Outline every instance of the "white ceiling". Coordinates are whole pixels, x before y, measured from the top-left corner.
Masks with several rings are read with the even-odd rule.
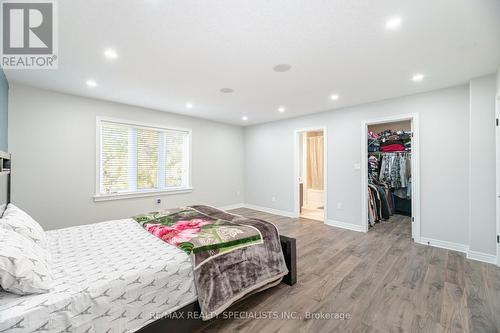
[[[500,0],[494,0],[273,0],[167,0],[72,0],[59,2],[59,70],[6,70],[7,80],[53,90],[210,119],[240,125],[249,125],[436,89],[466,82],[470,78],[494,72],[500,62]],[[398,15],[403,19],[400,29],[392,31],[385,30],[385,20]],[[107,47],[115,47],[120,57],[113,61],[106,60],[102,54]],[[283,63],[292,65],[290,72],[278,73],[273,71],[273,66]],[[409,79],[416,71],[426,74],[424,81],[416,84]],[[85,83],[90,78],[97,80],[98,87],[90,90]],[[223,94],[218,91],[226,86],[235,90],[233,94]],[[335,92],[341,96],[337,102],[328,97]],[[286,106],[286,113],[277,112],[279,106]],[[193,103],[193,109],[185,108],[187,102]],[[244,115],[250,118],[245,123],[240,119]]]

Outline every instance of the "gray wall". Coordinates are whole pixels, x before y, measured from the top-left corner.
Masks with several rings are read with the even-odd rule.
[[[469,89],[467,85],[411,96],[306,116],[272,123],[248,127],[245,131],[246,156],[245,191],[246,203],[292,212],[294,207],[293,196],[294,130],[318,126],[326,126],[328,134],[328,219],[352,224],[361,225],[362,215],[366,214],[361,208],[361,175],[359,170],[355,170],[354,164],[360,163],[361,139],[361,122],[364,120],[401,114],[416,113],[420,114],[421,212],[421,236],[441,240],[464,244],[469,243],[469,161],[468,157]],[[272,196],[277,197],[275,202],[271,201]],[[338,209],[339,202],[342,207]]]
[[[500,65],[497,71],[497,81],[496,79],[497,94],[500,95]]]
[[[221,206],[243,202],[243,157],[243,128],[179,115],[58,93],[12,84],[10,89],[9,110],[9,147],[13,157],[13,201],[34,216],[46,230],[113,219],[123,218],[157,209],[155,202],[156,197],[122,200],[95,203],[92,198],[95,193],[96,139],[96,116],[105,116],[192,129],[192,184],[194,188],[193,193],[163,196],[162,208],[166,208],[199,203]]]
[[[0,70],[0,151],[8,151],[8,96],[9,86],[6,77],[1,67]]]
[[[496,80],[495,75],[470,80],[470,116],[469,128],[470,140],[469,144],[470,166],[470,243],[470,250],[492,254],[496,254],[496,202],[495,169],[496,165],[495,148],[495,104]]]

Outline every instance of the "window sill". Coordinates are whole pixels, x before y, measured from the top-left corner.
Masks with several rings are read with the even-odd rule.
[[[178,194],[191,193],[194,189],[191,187],[182,187],[180,188],[175,188],[163,190],[156,190],[137,192],[120,193],[104,194],[98,194],[94,196],[94,202],[110,201],[115,200],[122,200],[127,199],[147,197],[156,196],[171,195]]]

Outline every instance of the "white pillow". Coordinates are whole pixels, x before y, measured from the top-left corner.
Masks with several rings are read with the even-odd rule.
[[[43,248],[48,249],[46,236],[45,232],[41,226],[30,216],[19,208],[14,205],[10,203],[4,213],[0,221],[0,226],[18,233],[25,237],[29,238]]]
[[[0,285],[4,290],[21,295],[48,292],[52,284],[52,277],[49,266],[49,252],[38,245],[29,239],[11,230],[0,228]]]

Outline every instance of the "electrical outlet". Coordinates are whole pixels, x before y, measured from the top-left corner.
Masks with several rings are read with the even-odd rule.
[[[161,199],[159,198],[156,199],[156,204],[160,205],[161,203]]]
[[[342,202],[338,202],[337,205],[337,209],[339,210],[343,209],[343,203]]]
[[[276,196],[272,196],[272,199],[271,197],[272,202],[276,202]]]

